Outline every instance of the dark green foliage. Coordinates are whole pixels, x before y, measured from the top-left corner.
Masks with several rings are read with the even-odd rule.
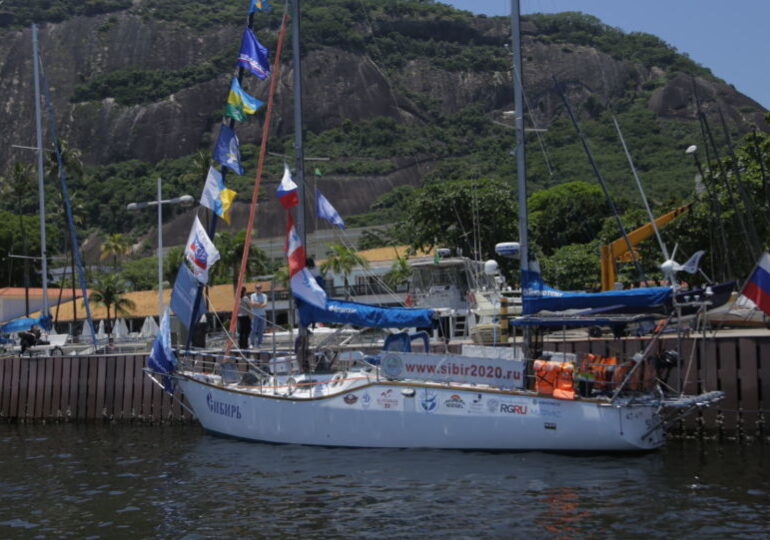
[[[178,70],[128,70],[114,71],[97,75],[87,82],[76,87],[71,102],[77,102],[99,100],[109,97],[124,105],[132,105],[160,100],[184,88],[213,79],[225,72],[233,64],[232,59],[235,55],[235,50],[220,54],[210,60],[201,64],[191,65]]]
[[[544,281],[550,285],[566,290],[595,290],[600,283],[599,272],[599,248],[597,242],[583,244],[571,244],[560,247],[550,257],[545,257],[540,261],[542,269]]]
[[[493,256],[495,243],[517,239],[517,212],[513,192],[506,183],[491,179],[456,180],[430,184],[419,190],[411,198],[405,221],[399,224],[399,236],[408,239],[415,248],[422,249],[438,246],[459,247],[466,254],[472,254],[482,259]],[[476,253],[475,244],[480,239],[481,253]]]
[[[91,16],[125,10],[131,7],[133,0],[5,0],[0,7],[0,28],[7,27],[21,27],[28,26],[33,23],[60,22],[77,15]]]
[[[679,71],[694,73],[711,78],[714,78],[709,70],[700,66],[686,56],[677,52],[675,48],[653,35],[638,32],[626,33],[603,23],[596,17],[577,12],[566,12],[557,14],[531,14],[526,18],[535,23],[538,29],[537,37],[542,40],[560,43],[570,43],[594,47],[619,59],[625,59],[641,63],[647,67],[657,66]]]
[[[24,240],[26,236],[26,246],[27,254],[31,256],[38,256],[40,252],[39,219],[34,215],[20,217],[8,211],[0,210],[0,243],[3,247],[0,251],[0,287],[23,286],[24,263],[22,259],[10,258],[8,254],[24,255]],[[35,261],[30,264],[30,286],[40,286],[41,280],[39,272],[39,261]],[[58,236],[59,231],[53,227],[47,231],[49,236],[53,235]]]
[[[545,255],[551,255],[556,249],[570,244],[590,242],[595,238],[610,210],[602,191],[598,186],[580,182],[570,182],[539,191],[531,195],[528,200],[529,220],[532,242],[542,249]]]

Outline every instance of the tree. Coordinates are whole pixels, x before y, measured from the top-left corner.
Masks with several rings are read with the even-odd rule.
[[[495,243],[518,239],[517,208],[511,187],[502,181],[488,179],[484,180],[458,180],[433,183],[416,190],[408,208],[406,220],[399,225],[401,237],[411,239],[412,246],[417,249],[426,249],[441,245],[461,248],[464,253],[474,255],[476,250],[474,246],[479,243],[482,251],[476,255],[481,259],[493,256]]]
[[[220,253],[220,259],[214,266],[213,271],[215,283],[227,283],[229,272],[234,289],[237,285],[243,252],[246,231],[241,231],[236,234],[225,232],[216,233],[215,245]],[[269,273],[271,265],[265,252],[256,246],[251,245],[247,262],[246,275],[256,275]]]
[[[123,296],[127,289],[126,285],[122,278],[119,274],[111,273],[98,275],[95,280],[89,300],[97,305],[102,305],[106,308],[107,324],[109,329],[108,334],[112,333],[112,312],[116,317],[119,315],[129,315],[129,310],[134,310],[136,307],[134,302]]]
[[[572,244],[558,248],[550,257],[544,257],[541,265],[545,282],[552,286],[567,290],[583,290],[592,289],[600,282],[599,275],[599,255],[598,242],[584,244]]]
[[[101,247],[100,254],[100,259],[103,260],[111,256],[113,257],[114,268],[117,268],[117,259],[119,255],[125,255],[131,252],[131,243],[129,239],[126,235],[119,233],[114,233],[109,235],[108,235]]]
[[[343,274],[344,284],[346,292],[346,298],[350,298],[350,291],[348,279],[351,272],[356,267],[368,268],[369,264],[367,260],[360,256],[354,249],[339,243],[329,244],[329,257],[321,264],[321,271],[325,273],[330,271],[336,274]]]
[[[533,193],[528,199],[529,223],[531,234],[531,242],[539,247],[545,255],[551,255],[561,247],[573,244],[590,242],[596,238],[610,212],[607,202],[599,186],[577,181],[563,184]]]
[[[401,256],[400,257],[396,251],[396,258],[393,263],[389,272],[385,274],[384,279],[387,285],[393,288],[395,288],[409,281],[412,274],[412,269],[409,264],[407,255]]]

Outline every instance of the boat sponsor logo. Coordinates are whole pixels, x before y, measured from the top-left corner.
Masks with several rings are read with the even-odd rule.
[[[371,404],[372,399],[368,392],[364,392],[361,397],[361,404],[363,408],[368,409]]]
[[[420,402],[422,408],[425,412],[430,413],[434,412],[437,408],[438,404],[437,398],[437,394],[433,392],[430,392],[426,389],[422,398]]]
[[[448,408],[455,409],[465,409],[465,401],[457,394],[452,394],[450,398],[444,401],[444,406]]]
[[[494,413],[498,411],[498,407],[500,406],[500,402],[496,399],[491,399],[487,401],[487,408],[489,412]]]
[[[242,415],[239,406],[215,400],[209,391],[206,398],[207,407],[212,413],[232,418],[241,419]]]
[[[483,395],[480,393],[476,393],[471,401],[467,409],[469,413],[476,414],[480,414],[484,413],[484,404]]]
[[[377,407],[384,409],[395,409],[399,407],[400,401],[397,396],[393,389],[387,389],[380,394],[376,401]]]
[[[561,404],[560,402],[553,400],[533,400],[534,410],[533,412],[539,412],[540,416],[550,418],[558,419],[562,417]]]
[[[386,355],[381,361],[381,367],[384,374],[388,377],[393,378],[397,378],[401,376],[403,369],[403,360],[399,356],[393,355]]]
[[[358,397],[354,394],[347,394],[343,399],[346,404],[351,405],[355,404],[358,400]]]
[[[512,403],[504,403],[506,402],[500,404],[500,412],[503,413],[508,414],[527,415],[528,406],[524,405]]]
[[[555,423],[548,422],[544,423],[544,428],[547,430],[556,430],[557,428],[557,424]]]

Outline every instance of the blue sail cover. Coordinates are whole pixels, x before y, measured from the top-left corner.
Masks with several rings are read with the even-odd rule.
[[[43,315],[37,318],[31,317],[25,317],[16,319],[4,324],[5,325],[0,326],[0,333],[11,333],[25,331],[36,325],[47,331],[52,328],[52,318],[48,315]]]
[[[523,302],[523,314],[527,315],[537,313],[541,311],[559,311],[613,307],[613,311],[629,311],[642,310],[664,305],[670,301],[672,291],[671,287],[650,287],[594,293],[561,291],[545,284],[537,272],[529,272],[524,281],[528,284],[524,289]]]
[[[328,299],[325,309],[321,309],[301,300],[297,299],[301,323],[306,326],[312,323],[331,323],[348,324],[365,327],[380,328],[387,328],[432,327],[434,322],[432,309],[390,307],[379,307],[353,302]]]

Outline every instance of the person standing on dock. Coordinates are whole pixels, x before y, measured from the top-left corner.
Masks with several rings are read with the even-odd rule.
[[[237,324],[238,334],[238,345],[240,349],[248,349],[249,336],[251,329],[251,322],[250,318],[251,310],[251,304],[249,296],[247,293],[246,287],[241,287],[240,302],[238,312]]]
[[[249,339],[251,348],[261,346],[263,340],[263,336],[265,328],[266,316],[267,296],[263,293],[261,284],[256,284],[254,292],[250,297],[251,313],[251,327]]]

